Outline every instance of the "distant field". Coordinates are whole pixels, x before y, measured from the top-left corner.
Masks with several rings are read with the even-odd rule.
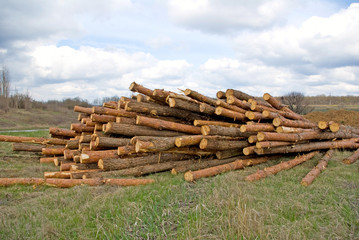
[[[185,182],[182,175],[173,176],[168,172],[146,176],[156,180],[155,184],[144,186],[126,188],[107,186],[94,187],[80,186],[69,189],[59,189],[42,186],[35,187],[19,185],[0,189],[0,239],[175,239],[355,239],[359,239],[359,182],[358,163],[350,166],[341,163],[341,159],[349,155],[348,151],[337,151],[326,170],[308,187],[301,186],[300,181],[312,167],[316,165],[318,157],[292,169],[253,183],[244,182],[244,178],[252,172],[291,158],[287,157],[254,167],[219,175],[211,178],[201,179],[194,183]],[[44,171],[58,170],[51,164],[41,164],[37,162],[38,155],[30,153],[11,153],[11,143],[0,143],[0,177],[41,177]],[[47,136],[46,130],[32,133],[8,133],[12,135],[33,136]]]
[[[359,104],[354,104],[356,105],[311,105],[309,106],[314,108],[313,112],[314,111],[321,111],[338,110],[342,109],[346,110],[357,111],[359,112]]]

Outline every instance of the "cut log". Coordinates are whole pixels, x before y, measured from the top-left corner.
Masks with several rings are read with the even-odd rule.
[[[60,167],[60,171],[69,171],[71,170],[71,166],[76,164],[75,162],[71,162],[69,163],[61,163]]]
[[[340,127],[341,126],[337,123],[332,121],[330,122],[329,123],[329,128],[332,132],[336,132],[339,131]]]
[[[86,174],[91,174],[101,172],[103,172],[103,170],[96,168],[98,169],[91,169],[83,170],[71,171],[70,174],[70,178],[73,179],[84,179],[84,176],[88,175]]]
[[[232,123],[220,121],[216,121],[200,120],[195,120],[194,122],[194,126],[199,126],[210,125],[214,125],[226,127],[238,127],[238,128],[242,125],[240,124]]]
[[[67,163],[72,162],[74,161],[67,160],[63,158],[65,157],[53,157],[53,162],[55,166],[59,166],[63,163]]]
[[[359,149],[356,149],[358,150],[354,151],[352,155],[343,160],[343,163],[348,164],[352,164],[358,160],[359,158]]]
[[[34,144],[28,143],[13,143],[12,146],[12,150],[15,151],[23,151],[36,152],[40,152],[43,150],[41,149],[47,146],[45,145]]]
[[[269,103],[270,105],[279,110],[281,110],[285,107],[287,107],[279,101],[268,93],[266,93],[263,95],[263,99]]]
[[[68,188],[76,186],[81,185],[98,186],[104,184],[103,180],[99,178],[87,179],[62,179],[52,178],[48,178],[47,180],[46,178],[45,184],[48,186],[64,188]]]
[[[92,169],[98,169],[98,163],[89,163],[87,164],[77,163],[73,165],[71,165],[70,170],[71,171],[87,170]]]
[[[136,124],[136,120],[135,118],[121,117],[116,117],[116,123],[126,124],[130,124],[134,125]]]
[[[127,136],[151,136],[149,135],[156,136],[168,136],[166,137],[173,136],[179,136],[184,134],[172,131],[168,131],[162,130],[162,131],[154,129],[149,127],[143,126],[125,124],[121,124],[112,122],[109,122],[106,126],[105,133],[109,133],[122,135]]]
[[[250,166],[262,163],[274,158],[268,157],[262,157],[260,158],[254,158],[242,160],[241,158],[238,158],[233,162],[204,169],[196,171],[190,171],[185,173],[184,178],[187,182],[192,182],[201,178],[213,176],[226,172],[244,168],[248,166]]]
[[[254,151],[256,147],[257,146],[251,146],[243,148],[243,154],[246,155],[246,156],[255,154],[255,151]]]
[[[104,150],[102,151],[89,151],[85,152],[80,155],[80,162],[83,163],[97,163],[99,159],[118,158],[119,158],[119,155],[117,154],[117,150]]]
[[[175,141],[175,145],[178,147],[184,147],[189,146],[198,145],[203,138],[203,135],[191,135],[189,136],[184,136],[176,137]]]
[[[276,130],[272,124],[268,124],[264,123],[262,124],[257,124],[247,125],[243,125],[240,127],[240,131],[243,132],[262,132],[260,131],[267,132],[271,132]]]
[[[103,107],[112,108],[113,109],[117,109],[118,107],[118,103],[114,101],[108,101],[110,102],[105,102],[103,103]]]
[[[91,141],[91,136],[93,135],[82,135],[79,140],[79,143],[90,143]]]
[[[234,96],[232,95],[231,95],[227,97],[227,103],[230,104],[236,105],[238,107],[244,110],[244,111],[249,110],[251,109],[251,105],[247,102],[240,100]]]
[[[121,156],[135,154],[136,152],[135,146],[133,145],[128,145],[119,147],[118,146],[117,153],[120,157]]]
[[[208,150],[213,150],[217,151],[230,150],[242,148],[250,146],[248,142],[244,140],[240,141],[235,141],[223,140],[215,139],[205,138],[201,140],[200,145],[199,145],[201,149]]]
[[[334,151],[334,150],[330,149],[332,150],[328,150],[324,156],[320,159],[318,163],[301,181],[301,185],[305,186],[309,186],[320,173],[325,170],[328,164],[328,161],[332,158]]]
[[[200,106],[198,102],[184,100],[184,99],[177,98],[173,98],[169,97],[168,99],[168,103],[170,107],[175,108],[176,108],[193,112],[200,113],[201,113],[200,108]]]
[[[209,135],[229,136],[234,137],[248,137],[252,134],[246,132],[244,133],[240,131],[240,128],[230,127],[225,127],[213,125],[207,125],[201,127],[201,133],[206,136]]]
[[[105,123],[110,122],[116,122],[116,116],[108,115],[92,114],[91,115],[91,120],[95,122]]]
[[[262,113],[249,111],[246,111],[245,116],[250,120],[255,120],[255,121],[259,120],[263,120],[270,119],[270,118],[265,117]]]
[[[311,132],[316,129],[309,128],[311,129],[303,128],[298,128],[290,127],[280,126],[276,128],[276,132],[281,133],[296,133],[309,132],[307,131]]]
[[[39,159],[40,163],[50,163],[54,164],[54,159],[56,158],[52,157],[43,157]]]
[[[201,132],[201,128],[190,125],[184,124],[158,119],[141,116],[137,116],[136,120],[136,124],[138,125],[145,126],[153,128],[160,130],[164,129],[169,130],[180,132],[182,132],[192,134],[200,134]]]
[[[203,102],[213,106],[216,106],[216,103],[217,99],[211,98],[201,94],[195,91],[190,89],[186,89],[184,92],[185,95],[190,97],[201,102]]]
[[[319,121],[318,124],[318,128],[322,130],[324,130],[328,128],[329,128],[329,123],[326,121]]]
[[[243,121],[245,121],[246,118],[244,114],[243,113],[237,112],[221,107],[217,107],[215,111],[216,114],[220,116],[222,116],[236,120]]]
[[[295,120],[291,120],[283,118],[274,118],[273,121],[273,125],[277,127],[280,126],[292,127],[299,128],[314,128],[314,130],[317,126],[316,124],[308,121]]]
[[[216,108],[206,103],[200,103],[199,106],[200,112],[204,114],[211,115],[215,115],[215,110]]]
[[[215,151],[207,150],[201,150],[200,148],[196,147],[183,147],[179,148],[173,148],[168,150],[162,151],[165,153],[170,153],[187,154],[197,156],[207,156],[214,155],[215,153]]]
[[[165,102],[166,100],[167,99],[160,96],[154,96],[153,94],[153,90],[147,88],[134,82],[130,85],[129,89],[134,92],[137,92],[150,97],[157,101],[161,102]]]
[[[30,137],[14,136],[4,135],[0,135],[0,141],[9,142],[26,143],[35,143],[40,144],[49,139],[38,137]]]
[[[236,97],[237,99],[244,100],[248,101],[250,99],[254,99],[254,97],[243,92],[238,90],[231,89],[227,89],[226,92],[226,96],[227,98],[232,95]]]
[[[226,93],[222,91],[218,91],[216,94],[216,97],[219,99],[225,99],[226,98],[225,94]]]
[[[92,109],[90,108],[83,107],[79,106],[74,106],[74,111],[76,112],[88,114],[88,115],[92,113]]]
[[[44,172],[44,176],[45,180],[47,178],[55,178],[70,179],[71,175],[71,172],[69,171],[59,171],[55,172]]]
[[[137,153],[140,152],[159,152],[174,148],[175,146],[176,148],[175,143],[176,137],[159,137],[155,139],[153,139],[150,141],[145,141],[137,140],[135,146],[135,150]]]
[[[268,149],[260,148],[262,149],[255,149],[256,153],[260,155],[267,154],[289,153],[293,153],[306,152],[317,150],[332,149],[344,148],[345,149],[354,149],[359,147],[358,143],[359,139],[344,139],[346,140],[330,141],[314,142],[297,144],[292,146],[285,146],[275,147]]]
[[[46,147],[42,148],[42,151],[41,151],[43,155],[63,155],[64,153],[65,148],[53,148]]]
[[[295,158],[295,159],[288,161],[279,163],[279,164],[263,169],[265,170],[260,170],[250,175],[245,178],[246,181],[255,181],[277,173],[283,170],[286,170],[294,167],[302,163],[311,159],[319,153],[319,151],[316,151],[309,153]]]
[[[96,129],[93,127],[89,127],[83,124],[73,123],[71,125],[71,130],[72,130],[79,133],[84,132],[92,132]]]
[[[286,146],[293,145],[293,142],[277,141],[260,141],[262,142],[257,142],[256,144],[256,148],[271,148],[281,146]]]
[[[89,118],[90,116],[90,114],[84,113],[79,113],[77,118],[78,120],[79,121],[80,121],[84,118]]]
[[[118,110],[102,107],[93,107],[92,109],[93,113],[97,114],[108,115],[114,116],[117,117],[124,117],[135,118],[137,115],[137,113],[131,112],[121,109],[116,109]]]
[[[250,143],[254,143],[258,142],[258,139],[256,135],[252,135],[248,137],[248,142]]]
[[[49,133],[53,135],[60,136],[70,137],[74,137],[78,135],[79,135],[79,134],[72,130],[66,129],[64,129],[51,127],[49,129]]]
[[[244,114],[247,111],[243,109],[239,107],[238,107],[235,105],[228,104],[228,103],[220,99],[218,99],[216,103],[217,106],[220,107],[221,107],[232,110],[233,111]]]
[[[75,155],[80,155],[80,151],[78,150],[74,150],[66,149],[63,151],[64,159],[69,160],[73,159]]]
[[[135,167],[143,165],[154,164],[165,162],[174,161],[180,161],[189,159],[193,159],[192,155],[179,154],[165,153],[156,153],[150,155],[139,157],[130,158],[116,159],[100,159],[98,163],[98,167],[106,171],[110,171],[123,169]]]
[[[40,185],[44,183],[46,181],[42,178],[0,178],[0,186],[5,187],[6,187],[17,184],[24,185]]]
[[[122,138],[104,137],[96,137],[95,142],[95,146],[98,148],[116,148],[130,144],[130,138]]]

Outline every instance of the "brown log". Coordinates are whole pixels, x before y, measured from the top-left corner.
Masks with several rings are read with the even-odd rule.
[[[311,132],[316,129],[309,128],[311,129],[301,128],[288,127],[282,126],[280,126],[276,128],[276,132],[281,133],[296,133],[309,132],[307,131]]]
[[[276,130],[272,124],[268,124],[264,123],[262,124],[257,124],[247,125],[243,125],[240,127],[240,131],[243,132],[262,132],[260,131],[267,132],[271,132]]]
[[[279,164],[263,169],[265,170],[260,170],[250,175],[245,178],[246,181],[255,181],[277,173],[280,171],[289,169],[294,167],[302,163],[311,159],[319,153],[319,151],[316,151],[309,153],[295,158],[295,159],[288,161],[279,163]]]
[[[92,109],[90,108],[83,107],[79,106],[74,106],[74,111],[77,112],[81,113],[90,114],[92,113]]]
[[[74,163],[76,164],[72,165],[71,164],[70,171],[73,171],[86,170],[93,169],[98,169],[98,163],[89,163],[85,164],[79,163]]]
[[[0,178],[0,186],[5,187],[17,184],[24,185],[40,185],[44,183],[46,181],[42,178]]]
[[[183,147],[179,148],[174,148],[163,151],[165,153],[170,153],[187,154],[197,156],[207,156],[214,155],[215,153],[215,151],[207,150],[203,150],[197,147]]]
[[[194,126],[199,126],[210,125],[214,125],[226,127],[238,127],[238,129],[241,125],[239,124],[226,122],[220,121],[216,121],[200,120],[195,120],[194,122]]]
[[[229,95],[227,98],[227,103],[230,104],[235,105],[240,108],[244,110],[244,111],[249,110],[251,109],[251,105],[248,102],[244,101],[241,100],[232,95]]]
[[[233,162],[204,169],[196,171],[190,171],[185,173],[184,175],[184,179],[189,182],[192,182],[201,178],[213,176],[226,172],[244,168],[248,166],[250,166],[266,162],[272,158],[268,157],[254,158],[242,160],[240,157]]]
[[[326,121],[319,121],[318,124],[318,128],[322,130],[324,130],[328,128],[329,128],[329,123]]]
[[[50,145],[66,145],[67,141],[68,140],[56,138],[49,138],[45,140],[41,143],[43,144]]]
[[[283,109],[283,107],[287,107],[279,101],[268,93],[266,93],[263,95],[263,99],[269,103],[270,105],[279,110]]]
[[[14,136],[4,135],[0,135],[0,141],[9,142],[26,143],[36,143],[41,144],[48,139],[40,137],[30,137]]]
[[[98,148],[117,148],[120,146],[124,146],[130,144],[130,140],[132,139],[126,138],[122,138],[104,137],[97,137],[95,140],[95,146]]]
[[[64,157],[64,159],[69,160],[73,159],[75,155],[80,155],[80,151],[79,150],[75,150],[65,149],[63,153]]]
[[[200,145],[199,145],[201,149],[208,150],[213,150],[217,151],[226,150],[230,150],[234,149],[243,148],[249,146],[249,144],[248,142],[244,140],[234,141],[224,140],[205,138],[201,140]]]
[[[201,129],[201,133],[206,136],[209,135],[229,136],[234,137],[248,137],[252,134],[250,133],[244,132],[246,133],[241,132],[239,128],[231,127],[225,127],[212,125],[208,125],[206,126],[202,126]]]
[[[352,155],[348,157],[343,160],[343,163],[348,164],[352,164],[358,160],[359,158],[359,149],[355,150],[357,151],[354,151]]]
[[[117,150],[105,150],[101,151],[89,151],[85,152],[80,155],[80,163],[97,163],[99,159],[115,158],[119,158],[119,155],[117,154]]]
[[[183,134],[177,132],[165,130],[160,131],[149,127],[143,126],[134,125],[126,124],[122,124],[111,122],[109,122],[106,126],[105,133],[109,133],[122,135],[127,136],[151,136],[149,135],[158,136],[179,136],[184,134],[182,133]]]
[[[243,92],[238,90],[231,89],[227,89],[226,92],[226,96],[227,98],[232,95],[236,97],[237,99],[244,100],[248,101],[250,99],[254,99],[254,97]]]
[[[55,166],[59,166],[63,163],[67,163],[72,162],[74,161],[64,159],[64,157],[60,157],[62,156],[58,157],[53,157],[53,162]]]
[[[201,113],[209,115],[215,115],[215,110],[216,108],[206,103],[200,103],[199,105],[199,109]]]
[[[91,115],[91,120],[95,122],[103,123],[112,122],[116,122],[116,116],[108,115],[92,114]]]
[[[113,178],[115,179],[105,179],[105,184],[109,185],[118,186],[132,186],[145,185],[150,184],[155,182],[155,180],[153,179],[119,179]]]
[[[124,146],[118,147],[117,152],[118,155],[120,156],[134,154],[136,153],[136,150],[134,145],[126,145],[128,146]]]
[[[45,180],[47,178],[55,178],[70,179],[71,173],[70,171],[59,171],[57,172],[44,172],[44,176]]]
[[[113,109],[117,109],[118,107],[118,103],[113,101],[109,101],[111,102],[105,102],[103,103],[103,107],[112,108]]]
[[[291,153],[307,152],[316,150],[333,149],[341,148],[348,149],[354,149],[359,147],[359,143],[356,143],[359,139],[344,139],[346,140],[330,141],[314,142],[297,144],[292,146],[285,146],[275,147],[268,149],[260,148],[262,149],[255,149],[256,153],[260,155],[265,154]]]
[[[175,146],[176,148],[175,143],[176,137],[158,137],[149,141],[145,141],[137,140],[135,146],[136,153],[137,152],[159,152],[174,148]]]
[[[225,99],[226,98],[225,94],[226,93],[222,91],[218,91],[216,94],[216,97],[219,99]]]
[[[293,142],[277,141],[260,141],[262,142],[257,142],[256,144],[256,148],[271,148],[281,146],[286,146],[293,145]]]
[[[259,140],[258,139],[256,135],[252,135],[248,137],[248,142],[251,143],[255,143]]]
[[[87,177],[83,177],[89,175],[87,174],[92,174],[100,172],[103,172],[103,170],[96,168],[98,169],[91,169],[83,170],[71,171],[70,174],[70,178],[73,179],[83,179]]]
[[[150,97],[157,101],[161,102],[165,102],[166,100],[166,98],[164,98],[161,96],[154,96],[153,94],[153,90],[146,88],[145,87],[134,82],[130,85],[129,89],[134,92],[137,92]]]
[[[195,91],[190,89],[186,89],[184,92],[185,95],[190,97],[201,102],[203,102],[213,106],[216,106],[216,103],[217,99],[211,98],[201,94]]]
[[[50,163],[54,164],[54,159],[56,158],[52,157],[43,157],[39,159],[40,163]]]
[[[135,118],[121,117],[116,117],[116,123],[126,124],[130,124],[134,125],[136,124],[136,120]]]
[[[77,121],[81,121],[83,118],[87,118],[90,117],[90,114],[84,113],[79,113],[77,119],[79,120]]]
[[[216,114],[220,116],[225,116],[223,117],[231,118],[235,120],[245,121],[246,118],[244,114],[239,112],[237,112],[221,107],[217,107],[215,111]]]
[[[36,152],[40,152],[43,150],[41,149],[47,146],[45,145],[34,144],[28,143],[16,143],[16,142],[12,144],[12,150],[15,151],[23,151]]]
[[[73,123],[71,125],[71,130],[72,130],[76,132],[92,132],[96,129],[93,127],[89,127],[83,124]]]
[[[87,179],[62,179],[52,178],[48,178],[47,180],[46,178],[45,184],[48,186],[58,187],[63,188],[67,188],[76,186],[81,185],[98,186],[104,184],[103,180],[99,178]]]
[[[78,135],[80,135],[74,131],[71,130],[58,128],[50,127],[49,129],[49,133],[53,135],[60,136],[70,137],[74,137]]]
[[[339,131],[340,127],[341,126],[337,123],[332,121],[330,122],[329,123],[329,128],[332,132],[336,132]]]
[[[201,113],[200,108],[200,106],[198,102],[192,101],[188,101],[180,98],[176,98],[170,97],[166,100],[168,100],[168,105],[173,108],[176,108],[193,112],[200,113]]]
[[[268,119],[274,119],[278,117],[282,117],[279,113],[275,112],[272,112],[267,110],[263,110],[262,113],[263,116]]]
[[[89,118],[82,118],[80,122],[81,122],[81,123],[86,125],[86,122],[92,121],[91,120],[90,116]]]
[[[135,118],[137,115],[137,113],[131,112],[121,109],[113,109],[102,107],[93,107],[92,110],[93,113],[97,114],[108,115],[118,117],[124,117]]]
[[[46,147],[42,148],[42,151],[41,151],[43,155],[62,155],[65,153],[63,153],[65,149],[66,148],[53,148]]]
[[[184,147],[189,146],[198,145],[203,138],[203,135],[190,135],[188,136],[184,136],[176,137],[175,141],[175,145],[178,147]]]
[[[255,154],[255,151],[254,151],[256,147],[257,146],[250,146],[243,148],[243,154],[246,155],[246,156]]]
[[[193,159],[192,155],[179,154],[167,153],[156,153],[150,155],[138,157],[131,158],[113,159],[100,159],[98,163],[98,167],[106,171],[110,171],[123,169],[135,167],[143,165],[154,164],[165,162],[174,161],[180,161],[188,159]]]
[[[332,158],[334,151],[334,150],[330,149],[332,150],[328,150],[324,156],[320,159],[318,163],[301,181],[301,185],[305,186],[309,186],[320,173],[325,170],[328,164],[328,161]]]
[[[259,120],[263,120],[270,119],[270,118],[265,117],[262,113],[249,111],[246,111],[245,116],[250,120],[255,120],[255,121]]]
[[[68,163],[61,163],[60,167],[60,171],[69,171],[71,170],[71,166],[77,164],[74,162],[70,162]]]
[[[216,102],[216,105],[219,107],[221,107],[232,110],[233,111],[244,114],[247,111],[235,105],[228,104],[228,103],[220,99],[219,98]]]
[[[200,134],[201,132],[201,128],[190,125],[184,124],[158,119],[141,116],[137,116],[136,120],[136,124],[138,125],[145,126],[161,130],[163,129],[192,134]]]
[[[224,159],[233,157],[238,156],[242,156],[243,154],[243,150],[241,149],[235,149],[233,150],[217,151],[216,154],[217,159]]]
[[[291,120],[283,118],[274,118],[273,121],[273,125],[277,127],[280,126],[292,127],[299,128],[316,128],[317,126],[316,124],[308,121],[295,120]]]
[[[75,149],[78,149],[79,147],[79,140],[75,140],[76,139],[72,140],[68,140],[66,145],[65,146],[66,149],[73,149],[71,150]]]

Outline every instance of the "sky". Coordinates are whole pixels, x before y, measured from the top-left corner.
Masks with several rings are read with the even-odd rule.
[[[12,92],[29,93],[34,100],[44,101],[78,97],[91,101],[104,97],[121,96],[130,96],[129,86],[134,81],[152,89],[162,89],[178,92],[190,88],[213,98],[218,90],[224,91],[229,88],[238,89],[254,96],[261,96],[267,92],[277,97],[296,90],[308,96],[325,95],[359,95],[359,3],[342,0],[150,0],[50,0],[0,0],[0,64],[9,70]]]

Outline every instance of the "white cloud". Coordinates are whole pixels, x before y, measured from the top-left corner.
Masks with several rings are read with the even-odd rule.
[[[147,41],[147,45],[148,45],[152,48],[156,50],[161,48],[164,47],[171,45],[172,41],[170,37],[166,36],[157,36],[159,37],[151,38],[151,39]]]

